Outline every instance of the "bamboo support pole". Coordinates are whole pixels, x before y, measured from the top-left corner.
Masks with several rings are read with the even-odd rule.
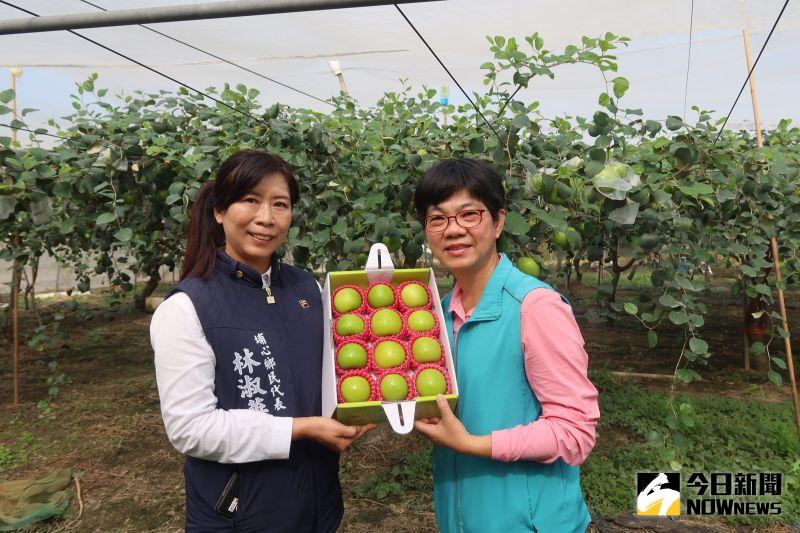
[[[760,125],[760,118],[757,100],[754,73],[749,77],[749,85],[752,103],[753,105],[753,112],[757,138],[757,144],[759,147],[763,146],[763,142],[762,133]],[[748,74],[752,68],[752,62],[750,50],[750,42],[748,30],[743,30],[743,36]]]
[[[795,413],[796,423],[798,434],[798,438],[800,438],[800,403],[798,399],[798,394],[791,343],[783,290],[778,286],[778,299],[783,328],[786,332],[784,340],[787,362],[787,368],[789,375],[792,400]],[[781,275],[779,267],[779,261],[777,240],[773,237],[770,242],[771,247],[776,278],[776,284],[781,282]]]
[[[780,314],[782,318],[782,326],[786,333],[784,341],[787,363],[787,368],[789,375],[792,400],[795,414],[795,420],[799,439],[800,437],[800,406],[798,395],[788,323],[783,290],[780,286],[781,278],[779,263],[779,251],[776,238],[772,237],[770,241],[771,252],[775,273]],[[763,145],[763,141],[754,75],[751,75],[749,81],[757,138],[757,145],[760,149]],[[748,72],[752,70],[749,35],[746,29],[743,33]]]
[[[10,311],[12,315],[12,333],[11,337],[12,357],[13,407],[19,407],[19,292],[21,281],[21,266],[19,260],[15,257],[13,261],[11,290],[10,301]],[[13,69],[11,70],[11,88],[13,92],[12,107],[12,122],[17,119],[16,77],[21,73]],[[13,128],[11,132],[12,145],[17,143],[17,132]],[[14,252],[16,252],[20,244],[18,235],[15,235],[14,244]],[[13,178],[9,177],[9,182],[13,184]]]

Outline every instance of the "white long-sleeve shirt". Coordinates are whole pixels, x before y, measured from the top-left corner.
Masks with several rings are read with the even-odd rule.
[[[246,409],[218,410],[214,387],[216,358],[212,348],[205,338],[198,316],[189,296],[183,293],[177,293],[160,304],[153,315],[150,327],[151,344],[155,353],[155,367],[163,420],[168,438],[174,447],[183,454],[222,463],[240,463],[270,459],[285,459],[289,457],[293,420],[289,417],[278,417],[262,412]],[[270,287],[270,269],[262,277],[264,287]]]

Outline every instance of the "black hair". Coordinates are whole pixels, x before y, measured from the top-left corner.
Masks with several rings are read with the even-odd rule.
[[[481,161],[463,158],[453,158],[444,160],[434,165],[423,175],[416,188],[413,199],[415,209],[420,220],[425,218],[428,208],[443,202],[461,190],[466,190],[473,198],[482,201],[495,221],[500,210],[506,208],[505,190],[500,176],[488,165]]]
[[[251,191],[268,175],[279,174],[286,180],[289,189],[291,205],[299,201],[299,188],[290,166],[280,157],[266,152],[253,150],[244,150],[234,154],[224,161],[218,170],[216,180],[203,185],[195,198],[190,220],[187,244],[181,275],[181,280],[194,276],[207,279],[214,270],[217,249],[226,243],[223,228],[215,219],[214,210],[224,211]]]

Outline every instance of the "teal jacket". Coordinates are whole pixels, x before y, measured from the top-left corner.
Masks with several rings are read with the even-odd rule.
[[[439,530],[444,533],[462,532],[475,533],[536,531],[545,533],[584,532],[591,520],[579,485],[579,468],[565,463],[560,459],[550,464],[522,460],[509,463],[461,454],[435,446],[433,463],[435,508]],[[460,328],[457,344],[453,342],[453,320],[449,309],[451,294],[442,300],[446,326],[455,361],[459,395],[457,416],[472,435],[488,435],[493,431],[529,424],[541,415],[542,409],[526,378],[520,328],[520,311],[523,300],[530,291],[540,289],[553,290],[550,286],[519,271],[504,254],[493,272],[473,314]]]

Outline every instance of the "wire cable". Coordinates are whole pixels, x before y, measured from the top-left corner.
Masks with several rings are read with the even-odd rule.
[[[4,123],[0,123],[0,126],[8,128],[14,130],[26,131],[32,133],[36,135],[43,135],[60,139],[70,141],[77,140],[67,137],[46,132],[47,131],[32,130],[28,128],[18,126],[14,126],[10,124]]]
[[[761,57],[763,52],[771,38],[790,0],[786,0],[775,21],[759,53],[738,93],[736,98],[721,127],[714,141],[714,145],[718,141],[731,115],[754,71]]]
[[[690,24],[689,33],[689,46],[686,73],[684,97],[683,115],[682,117],[685,123],[688,96],[689,76],[691,60],[691,56],[693,41],[693,26],[694,4],[694,0],[691,0]]]
[[[485,123],[497,137],[501,144],[505,142],[489,121],[486,118],[474,102],[448,68],[405,14],[397,3],[394,6],[428,49],[446,72],[451,79],[457,86],[462,93],[472,105]]]
[[[132,62],[148,70],[204,97],[235,112],[252,119],[262,124],[269,126],[268,122],[249,113],[241,110],[205,92],[195,88],[143,63],[92,39],[73,30],[65,30],[68,32],[101,48]],[[8,6],[36,17],[40,15],[21,7],[15,5],[5,0],[0,0],[0,4]]]
[[[329,101],[324,100],[306,92],[245,67],[208,51],[169,35],[165,33],[143,24],[139,24],[140,27],[178,43],[242,70],[283,87],[328,105],[335,107],[337,106]],[[86,0],[79,0],[83,3],[106,12],[109,10]]]

